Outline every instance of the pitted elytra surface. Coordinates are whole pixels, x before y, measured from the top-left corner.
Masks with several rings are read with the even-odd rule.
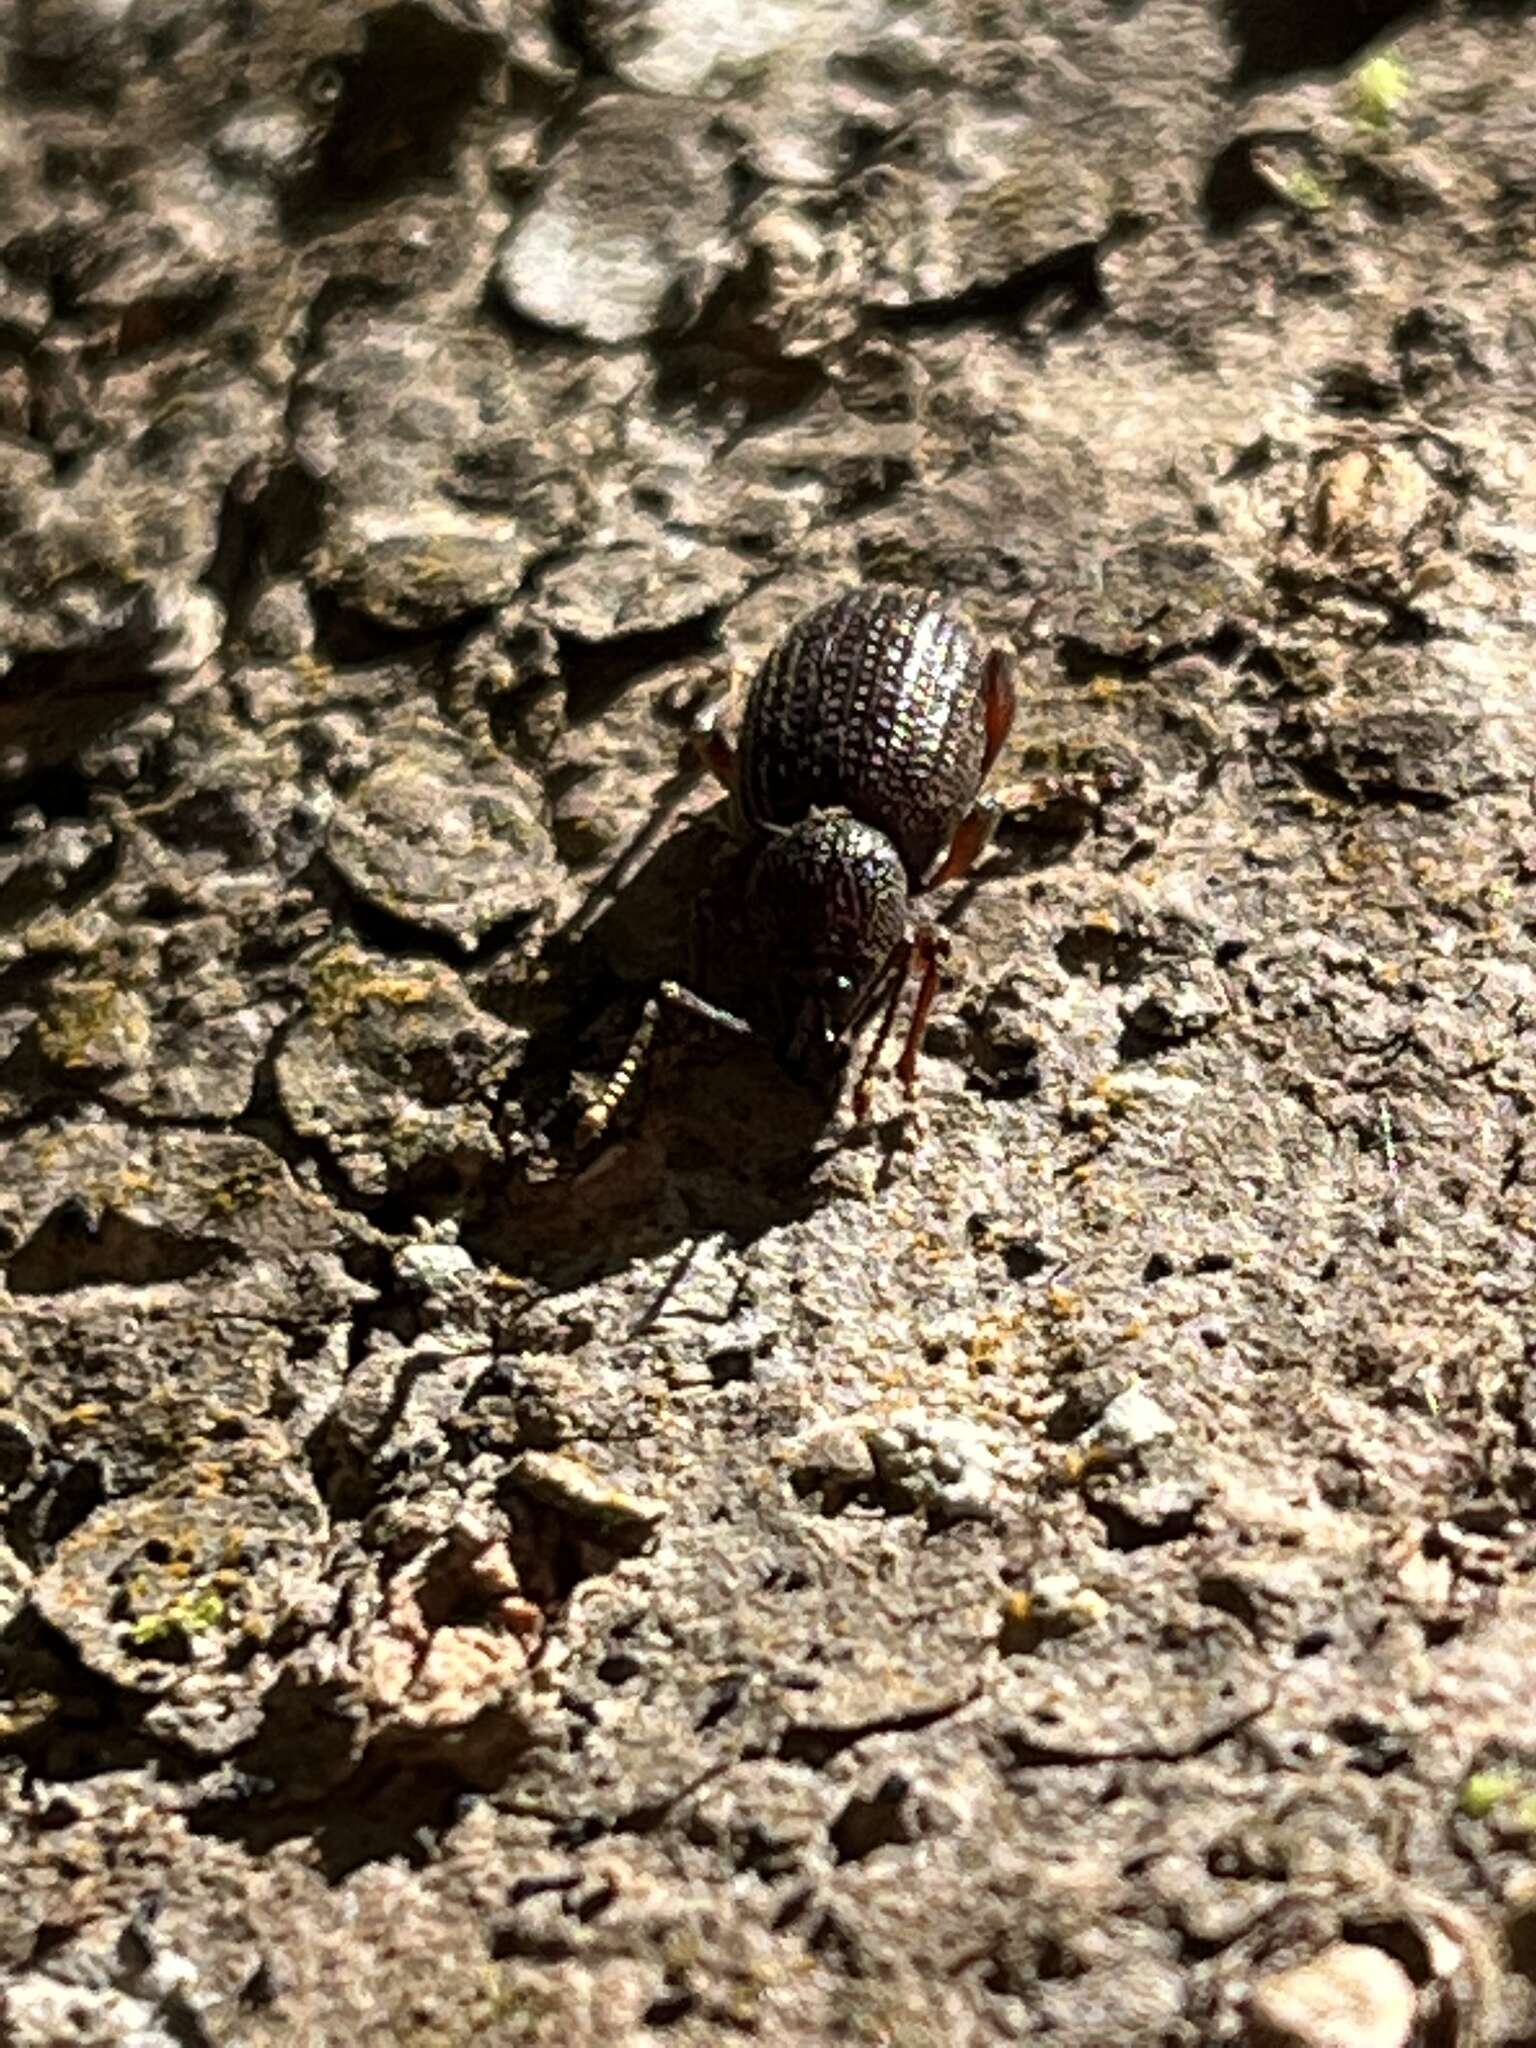
[[[1318,2048],[1469,2048],[1536,2042],[1536,1540],[1536,683],[1536,267],[1530,262],[1530,7],[1001,0],[248,0],[240,8],[39,0],[10,11],[0,112],[0,2036],[9,2048],[993,2048]],[[971,878],[926,900],[954,958],[922,1059],[922,1116],[834,1117],[753,1038],[674,1039],[613,1142],[540,1184],[550,1110],[598,1091],[704,899],[709,1000],[819,972],[816,922],[888,945],[976,798],[977,647],[1016,650],[1021,716],[986,783],[1003,823]],[[726,673],[765,670],[746,734],[745,838],[682,753]]]
[[[813,809],[841,807],[865,825],[878,828],[900,852],[911,887],[920,887],[978,793],[986,744],[984,651],[971,628],[947,610],[940,595],[890,587],[861,588],[813,611],[787,634],[760,669],[747,699],[739,739],[739,795],[747,820],[762,826],[792,826]]]

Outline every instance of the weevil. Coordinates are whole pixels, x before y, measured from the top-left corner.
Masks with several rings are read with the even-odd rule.
[[[759,960],[774,1049],[790,1077],[820,1089],[836,1081],[857,1030],[885,1004],[854,1092],[855,1117],[868,1115],[872,1079],[909,982],[918,986],[896,1073],[909,1100],[916,1094],[917,1064],[949,943],[932,923],[913,920],[914,901],[966,873],[990,839],[995,814],[981,790],[1012,726],[1016,699],[1008,657],[999,649],[985,652],[972,629],[934,593],[896,586],[862,586],[810,612],[771,650],[750,687],[734,747],[718,728],[698,735],[701,757],[733,796],[742,823],[758,843],[746,891],[746,918]],[[651,1003],[616,1075],[583,1117],[580,1138],[589,1142],[603,1131],[642,1067],[663,1001],[691,1010],[730,1031],[751,1033],[743,1021],[670,982]]]

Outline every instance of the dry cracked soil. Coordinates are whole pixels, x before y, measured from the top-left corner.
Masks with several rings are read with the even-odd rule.
[[[1536,20],[1489,0],[5,0],[0,178],[0,2034],[8,2048],[1059,2043],[1062,2048],[1488,2048],[1536,2043],[1536,716]],[[991,852],[939,905],[954,950],[911,1117],[886,1075],[867,1124],[794,1086],[757,1045],[672,1023],[600,1145],[577,1134],[662,977],[749,1003],[764,970],[742,916],[743,847],[686,744],[804,609],[861,580],[940,589],[1015,656],[1021,696]]]

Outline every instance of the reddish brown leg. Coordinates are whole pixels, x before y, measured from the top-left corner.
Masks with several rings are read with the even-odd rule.
[[[994,649],[985,657],[984,674],[985,749],[978,781],[984,781],[1011,731],[1016,708],[1016,696],[1009,659],[1000,649]],[[941,867],[924,886],[925,891],[957,879],[967,873],[993,837],[998,815],[996,806],[983,799],[961,820]]]
[[[980,779],[984,781],[1010,733],[1016,710],[1016,692],[1009,657],[1000,649],[993,649],[986,656],[984,666],[984,690],[986,743]]]
[[[891,976],[891,989],[878,1030],[855,1087],[853,1105],[855,1118],[861,1122],[868,1116],[873,1075],[891,1032],[896,1012],[910,972],[913,948],[911,940],[903,940],[894,951],[887,970]]]
[[[925,892],[961,877],[967,873],[992,839],[999,815],[995,803],[983,799],[961,821],[944,861],[930,881],[923,885]]]
[[[908,1100],[915,1098],[917,1064],[931,1011],[937,992],[941,971],[950,953],[950,940],[932,927],[925,926],[918,931],[912,944],[910,965],[920,973],[921,979],[906,1040],[896,1070]]]
[[[734,794],[736,783],[736,751],[711,718],[697,725],[691,737],[692,748],[702,766],[716,777],[726,790]]]

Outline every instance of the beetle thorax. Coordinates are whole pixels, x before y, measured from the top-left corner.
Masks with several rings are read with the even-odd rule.
[[[845,1033],[866,1009],[871,993],[907,933],[908,883],[901,857],[889,837],[840,808],[813,810],[796,824],[771,831],[754,867],[749,904],[751,927],[762,949],[761,970],[779,1017],[781,1050],[790,1066],[812,1079],[839,1064]]]

